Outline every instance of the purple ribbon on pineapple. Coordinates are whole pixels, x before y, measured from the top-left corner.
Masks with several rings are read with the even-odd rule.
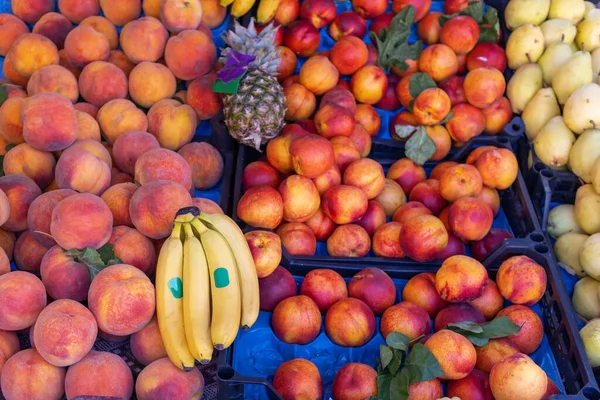
[[[231,49],[226,63],[221,71],[219,72],[218,77],[223,83],[227,84],[240,77],[247,71],[248,67],[251,62],[255,60],[255,57],[250,55],[244,54]]]

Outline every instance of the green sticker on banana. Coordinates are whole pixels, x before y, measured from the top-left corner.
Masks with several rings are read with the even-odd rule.
[[[182,280],[178,277],[174,278],[173,278],[168,281],[168,286],[174,298],[179,299],[183,297],[183,291]]]
[[[230,282],[228,272],[228,270],[224,268],[216,268],[213,274],[214,276],[215,287],[218,288],[223,288],[228,286]]]

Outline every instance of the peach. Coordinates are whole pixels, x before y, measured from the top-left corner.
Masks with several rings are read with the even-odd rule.
[[[10,202],[7,195],[6,194],[3,190],[0,190],[0,221],[2,226],[8,220],[10,216]]]
[[[387,8],[387,2],[383,0],[372,1],[366,0],[353,0],[352,5],[354,10],[365,19],[371,19],[379,16],[385,12]]]
[[[23,123],[21,119],[21,111],[24,106],[25,102],[24,98],[15,97],[6,99],[0,108],[0,132],[6,141],[11,144],[19,144],[25,142],[23,135]]]
[[[39,150],[46,151],[53,151],[62,150],[71,145],[75,140],[77,136],[77,117],[71,101],[67,98],[59,94],[49,93],[42,93],[31,96],[23,106],[21,113],[21,117],[23,122],[23,138],[33,147]]]
[[[483,185],[481,175],[475,167],[467,164],[457,164],[459,165],[450,166],[442,172],[439,179],[440,181],[440,193],[447,201],[452,202],[464,197],[472,196],[476,196],[481,192]]]
[[[304,295],[300,295],[283,299],[275,308],[273,312],[271,322],[273,331],[277,337],[285,343],[298,344],[306,344],[311,342],[318,336],[321,326],[321,315],[318,306],[310,297]]]
[[[218,0],[200,0],[202,13],[201,18],[201,23],[211,29],[219,27],[223,22],[227,14],[227,7],[221,6]],[[145,12],[146,16],[148,14]]]
[[[38,150],[26,143],[22,143],[10,149],[5,155],[3,160],[4,172],[5,175],[21,174],[30,178],[40,187],[45,187],[51,182],[53,178],[56,161],[52,153]]]
[[[328,30],[329,34],[334,40],[338,41],[343,37],[351,35],[361,39],[365,36],[367,29],[366,23],[363,17],[355,11],[344,11],[336,16],[330,25]]]
[[[135,66],[127,57],[122,50],[111,50],[108,57],[107,62],[111,64],[116,66],[124,72],[127,77],[128,77]]]
[[[237,208],[237,216],[248,225],[259,228],[274,229],[281,223],[284,214],[282,197],[278,191],[269,186],[257,186],[247,190],[240,199]]]
[[[161,6],[160,13],[161,21],[170,32],[177,33],[186,30],[191,30],[196,29],[201,22],[202,16],[202,5],[200,0],[164,0]]]
[[[448,234],[441,220],[431,215],[422,215],[410,220],[408,224],[403,224],[400,233],[400,247],[405,254],[416,261],[423,262],[431,260],[441,251],[444,250],[448,242]]]
[[[323,108],[328,105],[335,106],[341,108],[346,112],[353,115],[355,114],[357,105],[354,97],[348,89],[342,88],[336,86],[325,94],[322,98],[320,102],[320,108]]]
[[[210,73],[194,80],[191,84],[188,85],[187,102],[194,110],[199,120],[206,120],[210,119],[216,115],[222,110],[223,106],[222,100],[220,94],[212,92],[212,87],[217,78],[217,74],[213,73]]]
[[[395,89],[400,79],[397,75],[391,74],[393,75],[388,76],[388,84],[381,99],[373,105],[377,108],[388,111],[394,111],[401,107],[401,104],[395,93]]]
[[[364,192],[360,189],[353,186],[345,185],[338,185],[328,190],[323,196],[322,200],[323,210],[327,216],[333,220],[337,224],[342,224],[351,223],[361,218],[368,208],[368,199]]]
[[[496,317],[506,316],[513,322],[521,327],[520,332],[506,337],[520,352],[527,354],[533,353],[540,345],[543,339],[544,332],[542,322],[540,318],[531,308],[521,305],[512,305],[499,311]]]
[[[137,105],[148,108],[152,106],[160,100],[170,98],[173,96],[176,90],[176,79],[170,70],[165,66],[161,64],[144,61],[137,65],[131,72],[129,78],[129,88],[131,97]]]
[[[90,26],[82,25],[71,30],[65,39],[64,46],[69,63],[76,67],[83,67],[95,61],[104,61],[108,58],[110,50],[110,44],[107,37]]]
[[[12,64],[12,63],[8,57],[9,52],[3,64],[2,71],[5,78],[7,82],[13,84],[21,86],[26,87],[30,76],[24,76],[17,72]],[[55,64],[54,62],[51,62],[44,65]]]
[[[345,169],[343,177],[343,183],[346,185],[351,185],[360,188],[364,192],[368,199],[372,199],[378,196],[383,190],[385,182],[385,177],[383,167],[375,161],[367,158],[364,158],[353,162]]]
[[[355,224],[339,225],[327,240],[327,250],[329,255],[335,257],[363,257],[367,255],[371,246],[371,240],[366,230],[359,225]]]
[[[131,352],[138,362],[143,365],[148,365],[159,359],[167,356],[167,354],[160,333],[156,317],[156,315],[146,326],[139,331],[131,335],[130,342]]]
[[[313,179],[313,182],[318,191],[321,196],[331,188],[340,184],[342,179],[341,173],[339,167],[335,164],[323,174]],[[351,152],[350,156],[352,160],[357,159],[349,146],[345,144],[344,148]],[[338,149],[336,144],[333,144],[334,148],[334,155]]]
[[[58,49],[62,49],[67,35],[73,28],[73,26],[69,20],[63,15],[51,11],[50,13],[44,14],[34,26],[31,33],[39,34],[48,38],[56,45]],[[22,33],[28,33],[27,31]]]
[[[452,138],[458,142],[464,143],[473,137],[480,135],[485,130],[485,117],[482,111],[475,107],[469,104],[458,104],[452,108],[453,117],[446,124],[446,128]]]
[[[162,2],[162,0],[143,0],[142,3],[142,7],[144,15],[149,16],[151,16],[155,18],[160,19],[160,9]]]
[[[408,67],[406,69],[402,70],[394,65],[391,69],[392,74],[393,73],[400,78],[419,72],[419,61],[417,60],[410,59],[406,59],[405,62]]]
[[[448,382],[447,395],[448,396],[463,398],[489,399],[493,398],[489,383],[488,374],[475,369],[466,377],[458,380]]]
[[[372,237],[378,229],[380,227],[386,223],[386,215],[383,206],[374,200],[369,200],[367,210],[360,219],[356,221],[356,224],[364,228],[368,235]]]
[[[481,110],[485,118],[485,125],[484,132],[491,135],[495,135],[501,133],[508,124],[513,118],[513,113],[510,105],[510,101],[505,97],[500,97],[487,107]]]
[[[195,142],[187,144],[180,148],[178,152],[189,165],[191,169],[193,185],[196,190],[205,190],[214,187],[221,179],[223,175],[223,160],[221,155],[217,149],[209,143],[203,142]]]
[[[392,9],[394,13],[399,13],[403,9],[411,4],[415,9],[416,13],[414,21],[419,22],[428,12],[431,6],[431,0],[392,0]]]
[[[76,141],[90,139],[99,142],[101,141],[101,134],[99,125],[95,119],[88,114],[80,111],[76,111],[78,126],[77,138]]]
[[[292,84],[284,89],[284,94],[286,98],[286,110],[285,119],[292,121],[303,119],[311,118],[316,108],[316,99],[313,93],[300,84]]]
[[[358,104],[356,107],[355,119],[357,123],[361,125],[366,129],[370,136],[375,136],[379,131],[381,124],[381,118],[377,112],[372,105],[366,104]]]
[[[518,162],[513,152],[508,149],[502,148],[485,151],[477,160],[476,166],[481,175],[484,184],[489,187],[501,190],[506,189],[512,185],[517,178],[518,172]]]
[[[322,136],[329,139],[338,136],[350,136],[354,129],[356,123],[353,115],[348,112],[344,109],[335,105],[327,104],[319,109],[316,113],[314,119],[317,132]]]
[[[393,217],[394,213],[406,202],[406,196],[400,185],[392,179],[386,178],[385,181],[383,190],[374,200],[383,206],[386,216],[389,218]]]
[[[414,98],[411,93],[409,89],[411,80],[415,74],[411,74],[404,77],[396,84],[395,88],[395,92],[398,99],[402,106],[410,110],[411,105],[414,101]]]
[[[11,270],[10,260],[3,248],[0,252],[0,275],[8,274]],[[1,365],[0,367],[0,373],[1,371]]]
[[[437,270],[435,282],[436,288],[442,299],[449,302],[458,303],[470,301],[475,299],[482,295],[487,284],[488,280],[487,271],[483,265],[476,260],[467,256],[458,255],[449,258],[443,262],[441,267]]]
[[[439,311],[435,318],[434,329],[436,332],[445,328],[448,324],[464,322],[471,322],[479,324],[485,322],[486,320],[482,313],[476,308],[468,304],[462,303],[450,304]]]
[[[146,367],[141,372],[138,376],[135,387],[136,393],[136,397],[141,400],[158,400],[174,396],[182,398],[188,398],[201,397],[204,390],[204,379],[200,370],[194,367],[189,371],[183,371],[171,362],[168,357],[165,356],[152,362]]]
[[[497,279],[498,288],[503,297],[514,304],[530,306],[538,302],[543,296],[546,290],[547,280],[546,272],[544,268],[528,257],[524,256],[514,256],[503,262],[498,271],[496,281]]]
[[[480,193],[477,197],[485,202],[492,210],[495,216],[498,214],[501,204],[500,196],[497,190],[493,188],[487,186],[483,186]]]
[[[301,57],[308,57],[314,54],[317,50],[320,44],[320,35],[318,29],[314,27],[310,21],[304,20],[300,20],[292,23],[286,29],[284,36],[284,45]],[[334,7],[334,16],[335,14],[335,5]],[[337,74],[337,69],[335,71]]]
[[[467,103],[464,90],[464,82],[465,78],[461,76],[454,75],[446,79],[439,83],[439,87],[446,92],[450,99],[452,107],[458,104]]]
[[[332,386],[332,394],[336,399],[345,400],[364,399],[372,396],[376,396],[378,392],[377,379],[377,372],[371,367],[365,364],[355,362],[351,362],[341,367],[336,374]]]
[[[471,244],[471,250],[474,258],[481,260],[485,259],[488,254],[491,253],[504,242],[504,239],[513,238],[512,234],[508,231],[496,228],[491,228],[487,235],[483,239],[476,241]]]
[[[491,105],[503,95],[506,87],[506,83],[503,74],[495,68],[489,67],[482,67],[471,70],[467,75],[464,82],[464,89],[466,98],[470,104],[478,108],[484,108]]]
[[[156,264],[156,256],[152,242],[138,231],[126,226],[115,226],[108,244],[113,245],[115,256],[124,263],[131,265],[139,269],[147,275],[152,277]]]
[[[403,142],[407,141],[416,131],[419,124],[415,117],[413,113],[406,111],[402,111],[395,115],[395,116],[389,124],[389,134],[393,140]],[[404,137],[400,137],[397,128],[409,136]]]
[[[188,105],[182,104],[176,100],[170,99],[165,99],[159,101],[152,106],[148,113],[148,131],[155,136],[162,147],[175,151],[191,141],[195,133],[197,125],[197,118],[194,109]]]
[[[387,77],[382,69],[376,66],[367,65],[361,68],[353,74],[350,83],[352,91],[356,99],[362,103],[371,104],[377,103],[382,97],[386,90],[388,83]]]
[[[134,183],[134,180],[132,176],[119,170],[115,167],[114,166],[111,170],[111,186],[113,186],[122,183]]]
[[[471,1],[469,0],[447,0],[444,5],[444,12],[447,14],[452,14],[457,13],[463,10],[468,6]],[[479,2],[482,0],[473,0]]]
[[[0,248],[2,248],[7,256],[9,261],[13,259],[14,244],[16,240],[16,236],[14,232],[8,231],[0,227]]]
[[[401,224],[405,224],[409,223],[419,216],[424,215],[433,215],[431,211],[424,205],[421,202],[410,201],[400,206],[394,214],[392,220]]]
[[[419,306],[407,301],[403,301],[386,309],[381,318],[381,325],[380,327],[382,336],[386,339],[389,334],[393,332],[397,332],[403,334],[412,340],[429,333],[431,330],[431,325],[428,313],[424,309]]]
[[[193,206],[198,208],[200,211],[211,214],[224,214],[223,210],[220,205],[212,200],[205,198],[193,198],[192,200]]]
[[[370,154],[372,145],[372,140],[370,135],[364,127],[360,124],[356,122],[354,129],[352,133],[349,137],[351,139],[360,155],[363,158],[367,157]]]
[[[6,91],[8,98],[17,97],[22,98],[24,99],[28,97],[28,95],[26,91],[20,86],[6,82],[1,81]]]
[[[5,230],[19,232],[27,229],[27,216],[30,205],[41,193],[40,188],[36,185],[34,181],[27,177],[19,174],[20,175],[8,175],[0,178],[0,189],[4,192],[8,199],[10,212],[7,221],[1,226]]]
[[[350,297],[359,299],[371,309],[374,313],[378,315],[382,313],[396,302],[396,288],[390,277],[381,269],[373,267],[368,267],[356,274],[348,283],[348,291]]]
[[[501,295],[496,284],[493,280],[489,279],[482,294],[475,299],[470,301],[469,304],[477,309],[482,313],[486,320],[492,320],[502,308],[504,304],[504,300]]]
[[[376,326],[375,316],[369,306],[360,300],[353,298],[346,298],[340,300],[330,307],[325,317],[325,331],[332,342],[339,346],[348,347],[358,347],[363,345],[369,341],[375,332]]]
[[[278,172],[266,161],[256,161],[250,163],[245,167],[242,179],[242,183],[244,190],[246,190],[252,187],[265,185],[277,188],[281,182],[281,179]]]
[[[432,77],[436,82],[440,82],[449,77],[456,74],[458,69],[458,61],[455,52],[449,47],[443,44],[435,44],[424,49],[419,59],[419,67],[420,71],[426,73]]]
[[[435,318],[439,311],[449,304],[441,298],[435,287],[435,274],[427,272],[428,273],[420,273],[411,278],[404,287],[402,294],[402,298],[405,302],[409,302],[418,305],[426,311],[431,319]]]
[[[334,231],[336,227],[336,225],[323,211],[320,207],[314,215],[305,222],[307,226],[311,229],[317,241],[323,241],[328,239]]]
[[[335,271],[328,269],[316,269],[311,271],[306,275],[300,288],[300,295],[308,296],[313,300],[318,307],[321,313],[325,314],[333,304],[340,300],[348,297],[348,291],[344,279]]]
[[[465,162],[467,164],[475,166],[477,160],[481,155],[482,154],[488,150],[497,149],[497,146],[485,145],[477,147],[470,152]]]
[[[409,399],[437,399],[443,397],[443,390],[442,385],[438,379],[433,379],[426,381],[411,383],[408,388]]]
[[[29,33],[29,29],[25,23],[19,18],[7,13],[5,14],[0,14],[0,37],[2,38],[0,41],[0,56],[5,57],[14,41],[21,35],[24,34]]]
[[[530,358],[524,354],[517,353],[497,362],[490,372],[489,383],[494,398],[500,400],[508,400],[519,396],[523,393],[527,393],[527,396],[533,398],[542,398],[546,392],[548,379],[545,372]]]
[[[13,14],[29,24],[35,24],[44,14],[55,11],[55,2],[51,0],[12,0],[10,4]]]
[[[271,274],[277,267],[281,261],[282,255],[281,240],[279,236],[272,232],[255,230],[246,233],[245,236],[252,255],[257,272],[258,278],[263,278]]]
[[[414,101],[413,112],[417,121],[422,125],[435,125],[441,122],[448,114],[451,108],[451,103],[449,97],[442,89],[436,88],[429,88],[420,93]]]
[[[431,45],[439,43],[440,37],[441,27],[439,23],[439,19],[444,13],[433,11],[426,14],[424,18],[420,21],[417,27],[417,34],[420,39],[427,45]]]
[[[58,0],[58,7],[61,13],[74,23],[79,24],[88,17],[94,16],[100,13],[100,6],[98,0],[86,0],[82,1],[78,0]]]
[[[284,398],[294,399],[298,398],[315,399],[321,399],[323,396],[323,382],[318,369],[311,361],[301,358],[297,358],[285,362],[280,365],[275,372],[273,380],[273,386],[278,393]]]
[[[118,67],[108,62],[100,61],[96,61],[89,64],[83,69],[79,78],[79,87],[81,95],[87,102],[98,108],[103,106],[112,100],[119,99],[126,99],[128,92],[128,84],[127,77],[123,71]]]
[[[217,52],[212,38],[201,32],[196,30],[190,30],[182,32],[168,40],[165,50],[165,60],[167,65],[176,78],[184,80],[190,80],[198,78],[210,71],[214,66],[217,60]]]
[[[298,0],[282,0],[279,4],[276,11],[274,16],[274,20],[278,23],[286,27],[298,18],[300,13],[300,5]]]
[[[337,84],[339,77],[339,73],[336,67],[325,56],[317,55],[307,60],[300,69],[299,78],[299,83],[301,84],[316,95],[320,95],[324,94],[333,88]]]
[[[332,47],[330,57],[333,64],[342,75],[351,75],[366,64],[368,56],[368,52],[366,44],[360,39],[354,36],[344,36]]]
[[[73,190],[67,189],[58,189],[41,195],[31,202],[27,216],[28,227],[34,239],[42,245],[47,248],[54,246],[56,243],[50,235],[50,224],[52,211],[61,200],[78,193]]]
[[[87,299],[88,290],[90,285],[90,274],[88,268],[85,264],[76,261],[71,257],[66,255],[64,251],[58,246],[54,246],[46,252],[41,262],[40,269],[41,277],[49,296],[56,300],[61,299],[71,299],[77,301],[83,301]]]
[[[47,251],[47,248],[38,243],[34,238],[28,229],[20,234],[15,244],[14,251],[14,263],[18,269],[34,273],[39,273],[42,259]]]
[[[69,368],[65,380],[65,390],[67,398],[72,399],[79,396],[85,396],[91,393],[97,396],[112,396],[122,398],[130,398],[133,391],[133,379],[131,371],[125,361],[117,355],[112,353],[96,351],[92,350],[80,361]]]
[[[15,332],[6,331],[0,330],[0,377],[2,372],[3,367],[7,360],[11,358],[15,353],[19,352],[20,346],[19,338]]]
[[[504,49],[496,43],[484,42],[479,44],[467,55],[467,67],[469,71],[482,67],[490,67],[498,69],[499,71],[503,73],[507,66],[507,57]]]
[[[56,166],[56,182],[59,188],[76,190],[82,193],[89,193],[100,196],[110,185],[111,181],[111,167],[107,164],[105,160],[93,152],[83,148],[74,147],[66,150],[61,156]],[[92,143],[97,143],[100,148],[107,152],[98,142],[90,141]],[[107,158],[110,155],[106,154]]]
[[[410,191],[409,202],[420,202],[431,211],[434,215],[438,215],[445,208],[448,203],[442,196],[440,192],[440,184],[438,180],[432,179],[427,179],[427,180],[420,182]]]
[[[31,273],[22,271],[13,271],[0,276],[0,329],[14,331],[27,328],[34,324],[39,314],[46,305],[47,300],[44,286],[40,279]]]
[[[320,203],[319,194],[313,182],[307,177],[299,175],[293,175],[283,180],[278,189],[283,202],[283,219],[289,222],[305,222],[319,209]]]
[[[310,228],[305,224],[297,222],[291,222],[280,225],[276,232],[276,234],[280,236],[283,247],[292,255],[311,256],[315,254],[317,245],[315,236]]]
[[[124,172],[131,174],[135,173],[135,165],[138,159],[145,153],[151,150],[157,149],[161,146],[155,136],[145,132],[132,130],[120,135],[114,142],[113,149],[113,153],[115,160],[115,164]]]
[[[479,39],[480,31],[478,23],[472,17],[464,15],[459,15],[448,20],[443,26],[440,33],[440,42],[449,47],[458,55],[470,53],[477,44]]]
[[[405,194],[409,194],[415,185],[420,182],[426,180],[426,174],[424,168],[408,158],[402,158],[391,165],[387,173],[386,177],[395,181],[401,186]]]
[[[499,338],[495,339],[490,339],[487,345],[480,347],[475,347],[477,355],[477,359],[476,368],[486,373],[489,373],[494,365],[499,361],[511,355],[518,353],[517,348],[506,338]]]
[[[297,292],[296,282],[290,272],[282,266],[278,266],[271,274],[264,278],[259,278],[260,298],[260,309],[264,311],[273,311],[276,306],[283,300],[292,296],[296,296]]]
[[[289,77],[293,75],[296,69],[297,65],[297,56],[292,50],[287,47],[283,46],[277,46],[277,50],[279,51],[280,67],[279,65],[277,77],[280,83]]]
[[[118,26],[123,26],[129,22],[139,17],[141,13],[141,0],[99,0],[100,6],[103,14],[109,21]]]
[[[109,42],[110,48],[112,50],[116,49],[119,44],[119,38],[116,27],[106,18],[101,16],[96,15],[92,15],[87,17],[80,22],[80,25],[92,27],[96,31],[105,35]],[[110,60],[110,54],[109,57]]]
[[[104,136],[110,145],[115,142],[119,136],[126,132],[135,130],[140,131],[146,131],[148,127],[148,120],[144,112],[138,108],[133,102],[125,99],[114,99],[102,106],[98,112],[97,119]]]
[[[54,365],[48,362],[34,349],[27,349],[14,354],[6,363],[3,369],[0,383],[2,386],[4,396],[7,400],[28,399],[58,399],[63,397],[65,390],[64,386],[65,380],[65,369]]]
[[[300,10],[300,18],[311,22],[315,28],[319,29],[324,27],[332,22],[336,15],[336,7],[334,1],[330,0],[306,0],[301,3]]]
[[[461,379],[469,375],[474,368],[476,361],[476,352],[474,346],[463,335],[445,329],[435,333],[425,342],[425,346],[431,351],[438,361],[444,374],[440,379],[456,380]]]
[[[469,197],[463,197],[454,202],[449,208],[448,219],[452,232],[460,238],[466,241],[474,241],[483,239],[489,231],[492,225],[494,217],[491,208],[483,201],[477,198]]]

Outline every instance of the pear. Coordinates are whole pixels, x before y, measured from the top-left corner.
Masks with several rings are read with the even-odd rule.
[[[580,134],[587,129],[591,129],[596,126],[600,126],[600,85],[594,83],[590,83],[579,88],[570,96],[565,105],[563,111],[563,115],[566,125],[576,134]]]
[[[544,36],[540,27],[532,24],[525,24],[518,28],[509,36],[506,47],[506,53],[509,67],[514,70],[527,63],[537,62],[543,53],[545,46]]]
[[[521,116],[524,122],[527,136],[530,140],[533,140],[548,121],[554,117],[560,115],[560,109],[556,97],[552,88],[541,88],[535,95],[525,108]]]
[[[570,167],[573,173],[580,177],[584,182],[588,183],[592,182],[594,164],[600,156],[600,130],[596,129],[590,129],[583,132],[577,139],[573,145],[570,152],[569,161]]]
[[[540,65],[532,63],[528,63],[518,68],[508,83],[506,92],[512,106],[513,113],[521,114],[526,106],[540,89],[543,87],[543,71]]]
[[[586,50],[591,52],[600,46],[600,9],[596,9],[588,12],[585,19],[577,26],[577,34],[575,40],[575,42],[580,49],[585,47]]]
[[[600,196],[595,191],[592,184],[585,184],[577,188],[575,202],[575,218],[577,223],[585,233],[590,235],[595,233],[600,232]]]
[[[592,68],[593,72],[594,80],[597,80],[600,75],[600,48],[596,48],[591,54],[592,58]]]
[[[577,28],[571,21],[563,19],[550,19],[540,25],[545,41],[546,48],[556,43],[564,43],[569,44],[573,43],[577,32]]]
[[[556,70],[557,70],[574,55],[572,47],[568,44],[564,43],[557,43],[547,47],[547,48],[542,56],[538,61],[538,65],[542,68],[544,81],[546,85],[552,85],[552,78]]]
[[[571,21],[575,24],[579,23],[583,19],[585,15],[585,5],[584,0],[551,0],[548,16],[551,19],[557,18],[566,19]]]
[[[510,0],[506,6],[505,11],[505,21],[508,29],[513,30],[525,24],[530,24],[539,25],[547,19],[550,7],[550,0]]]
[[[592,58],[590,53],[586,51],[581,51],[576,53],[568,60],[561,65],[554,73],[552,77],[552,85],[560,105],[564,105],[572,93],[583,85],[591,83],[594,81],[592,66]]]
[[[539,159],[546,165],[554,167],[561,167],[567,164],[569,160],[569,155],[572,147],[576,140],[575,136],[567,127],[562,116],[556,116],[551,119],[538,133],[533,142],[535,152]]]
[[[585,7],[585,13],[587,16],[587,13],[591,10],[595,9],[596,7],[597,6],[593,3],[589,1],[584,1]]]

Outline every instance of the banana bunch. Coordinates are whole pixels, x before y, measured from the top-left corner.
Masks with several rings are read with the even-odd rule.
[[[257,13],[257,23],[268,23],[274,16],[278,6],[279,6],[280,0],[259,0],[259,3]],[[256,0],[220,0],[220,5],[225,7],[232,4],[231,12],[233,16],[237,18],[242,16],[249,12],[256,2]]]
[[[227,348],[233,343],[239,328],[248,329],[255,323],[259,312],[259,293],[258,280],[252,256],[243,233],[234,221],[226,215],[201,213],[196,207],[188,207],[179,211],[171,234],[163,244],[158,258],[156,276],[156,305],[159,328],[164,345],[170,360],[183,371],[192,369],[196,360],[205,365],[212,359],[213,349],[222,350]]]

